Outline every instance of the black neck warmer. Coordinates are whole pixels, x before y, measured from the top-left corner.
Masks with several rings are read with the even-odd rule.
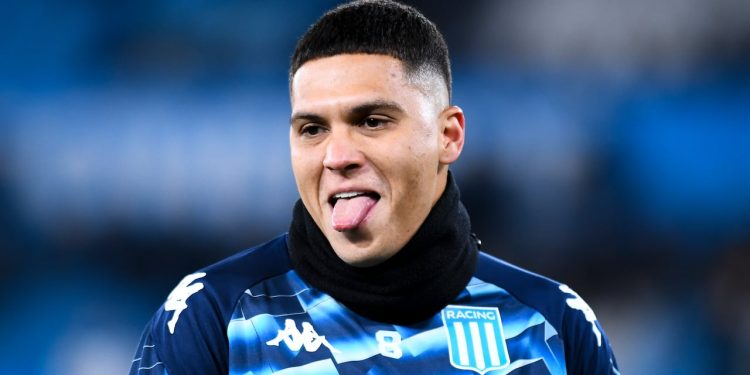
[[[446,189],[412,239],[396,254],[381,264],[363,268],[350,266],[339,258],[300,200],[295,205],[288,240],[290,258],[297,273],[312,286],[328,294],[358,314],[373,320],[394,324],[407,325],[419,322],[432,316],[455,299],[466,286],[475,271],[478,255],[477,244],[471,235],[469,216],[461,202],[458,188],[449,173]]]

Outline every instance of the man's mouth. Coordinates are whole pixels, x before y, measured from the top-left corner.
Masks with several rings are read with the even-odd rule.
[[[362,224],[367,219],[368,215],[373,207],[380,199],[380,195],[374,192],[366,191],[347,191],[334,194],[328,199],[333,208],[332,215],[332,225],[335,230],[340,231],[354,230]]]

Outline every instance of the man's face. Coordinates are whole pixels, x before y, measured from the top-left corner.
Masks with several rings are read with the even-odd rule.
[[[291,160],[297,186],[305,206],[340,258],[354,266],[370,266],[388,259],[404,246],[420,226],[444,190],[447,177],[447,166],[457,158],[463,143],[463,116],[459,107],[448,107],[446,89],[437,78],[419,78],[424,84],[411,82],[406,75],[401,62],[389,56],[366,54],[342,54],[306,62],[293,76],[291,91],[292,113],[290,135]]]

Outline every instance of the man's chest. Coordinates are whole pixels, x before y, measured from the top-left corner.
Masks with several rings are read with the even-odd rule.
[[[540,314],[485,288],[476,283],[466,288],[476,288],[474,293],[465,293],[431,319],[412,326],[401,326],[375,322],[359,316],[339,304],[329,296],[308,288],[299,288],[288,293],[260,288],[250,289],[238,304],[228,328],[230,374],[471,374],[565,374],[565,368],[561,342],[557,333]]]

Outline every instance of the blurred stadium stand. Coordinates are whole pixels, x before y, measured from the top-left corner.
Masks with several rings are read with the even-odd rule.
[[[738,0],[596,1],[555,2],[518,0],[457,2],[410,1],[436,22],[447,37],[454,65],[454,102],[466,110],[468,145],[454,169],[476,231],[489,252],[572,285],[590,302],[609,335],[624,374],[750,374],[750,369],[750,137],[750,2]],[[113,374],[126,372],[143,326],[181,276],[286,230],[297,195],[289,165],[287,68],[296,39],[333,1],[187,1],[75,2],[10,0],[0,5],[0,294],[0,374]]]

